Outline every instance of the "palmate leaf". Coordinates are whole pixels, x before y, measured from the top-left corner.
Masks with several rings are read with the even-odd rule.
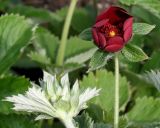
[[[6,77],[4,78],[0,78],[0,113],[9,114],[7,113],[14,112],[9,108],[11,108],[11,104],[10,104],[7,102],[3,102],[2,99],[4,99],[6,96],[14,94],[22,93],[26,91],[30,84],[28,80],[22,77]]]
[[[31,118],[27,116],[21,115],[12,114],[6,115],[0,114],[0,127],[3,128],[38,128],[38,124],[37,124],[31,120]]]
[[[138,123],[142,125],[143,124],[145,125],[146,123],[149,124],[151,123],[152,125],[155,121],[156,124],[156,122],[160,122],[160,106],[159,108],[160,104],[160,98],[157,98],[155,99],[151,97],[144,97],[142,98],[138,98],[136,101],[135,105],[127,115],[128,121],[133,124],[136,123]]]
[[[99,88],[101,88],[100,95],[94,99],[92,100],[92,104],[93,103],[100,106],[101,108],[107,112],[113,112],[114,104],[114,83],[115,79],[114,75],[110,72],[108,72],[105,70],[98,70],[100,71],[96,71],[95,75],[91,72],[87,75],[89,76],[84,76],[80,84],[81,87],[84,88],[96,86]],[[128,83],[125,77],[120,77],[120,106],[123,106],[126,101],[127,101],[129,96],[128,89]]]
[[[148,59],[148,57],[143,51],[141,48],[135,45],[129,44],[128,44],[122,49],[122,53],[125,58],[132,62],[137,62],[142,61]]]
[[[30,39],[32,34],[31,30],[31,26],[24,17],[22,17],[18,15],[14,15],[10,14],[12,15],[5,15],[0,17],[0,74],[4,73],[11,65],[15,63],[21,53],[22,48],[26,46],[28,43]]]

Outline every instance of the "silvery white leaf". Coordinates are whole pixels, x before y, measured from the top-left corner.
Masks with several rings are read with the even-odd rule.
[[[61,84],[63,89],[62,94],[62,99],[68,101],[70,97],[70,86],[68,74],[65,74],[61,79]]]
[[[43,72],[43,81],[45,82],[47,91],[49,96],[51,97],[55,97],[55,91],[53,86],[54,80],[55,82],[55,77],[54,77],[50,74],[44,71]]]
[[[14,103],[14,108],[12,108],[18,111],[36,112],[47,114],[50,116],[55,117],[56,117],[56,110],[54,108],[49,102],[45,96],[44,91],[41,90],[41,88],[38,88],[34,86],[32,88],[28,88],[30,89],[26,92],[26,95],[23,95],[19,94],[18,96],[6,97],[5,101],[9,101]]]
[[[41,115],[43,114],[39,115],[34,119],[37,120],[50,119],[54,118],[53,117],[46,115]]]
[[[100,89],[97,90],[96,88],[92,89],[88,88],[81,94],[80,93],[79,100],[79,107],[83,109],[87,107],[86,104],[86,102],[94,97],[99,95],[99,93]]]

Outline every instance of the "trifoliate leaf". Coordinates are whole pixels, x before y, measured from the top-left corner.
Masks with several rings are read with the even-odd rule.
[[[114,55],[114,54],[109,53],[101,51],[102,50],[97,50],[92,57],[90,61],[89,66],[90,67],[88,71],[92,71],[100,68],[106,65],[108,60],[112,58]]]
[[[148,59],[148,57],[143,51],[141,48],[135,45],[128,44],[122,49],[122,53],[125,58],[132,62],[137,62],[142,61]]]
[[[146,23],[134,23],[133,26],[133,33],[135,34],[142,35],[146,35],[152,31],[155,27],[155,25],[150,25]]]
[[[12,15],[5,15],[0,17],[0,74],[4,73],[11,65],[15,63],[19,56],[22,52],[22,48],[23,48],[27,45],[31,38],[32,33],[31,30],[31,26],[28,21],[21,16],[17,15],[16,15],[10,14]]]

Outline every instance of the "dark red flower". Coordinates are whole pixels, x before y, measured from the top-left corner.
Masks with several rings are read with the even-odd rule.
[[[108,52],[116,52],[122,49],[127,42],[131,39],[132,35],[132,31],[133,17],[130,15],[129,15],[127,11],[119,7],[117,7],[113,6],[106,10],[98,16],[97,15],[96,22],[92,28],[92,34],[95,44],[101,49]]]

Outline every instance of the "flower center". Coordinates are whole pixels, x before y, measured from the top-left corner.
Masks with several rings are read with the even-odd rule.
[[[118,35],[120,35],[119,29],[115,26],[110,24],[107,24],[102,27],[100,29],[101,32],[105,34],[104,35],[107,37],[105,38],[110,38],[114,37]]]
[[[116,36],[116,32],[112,30],[109,32],[109,36],[112,37]]]

